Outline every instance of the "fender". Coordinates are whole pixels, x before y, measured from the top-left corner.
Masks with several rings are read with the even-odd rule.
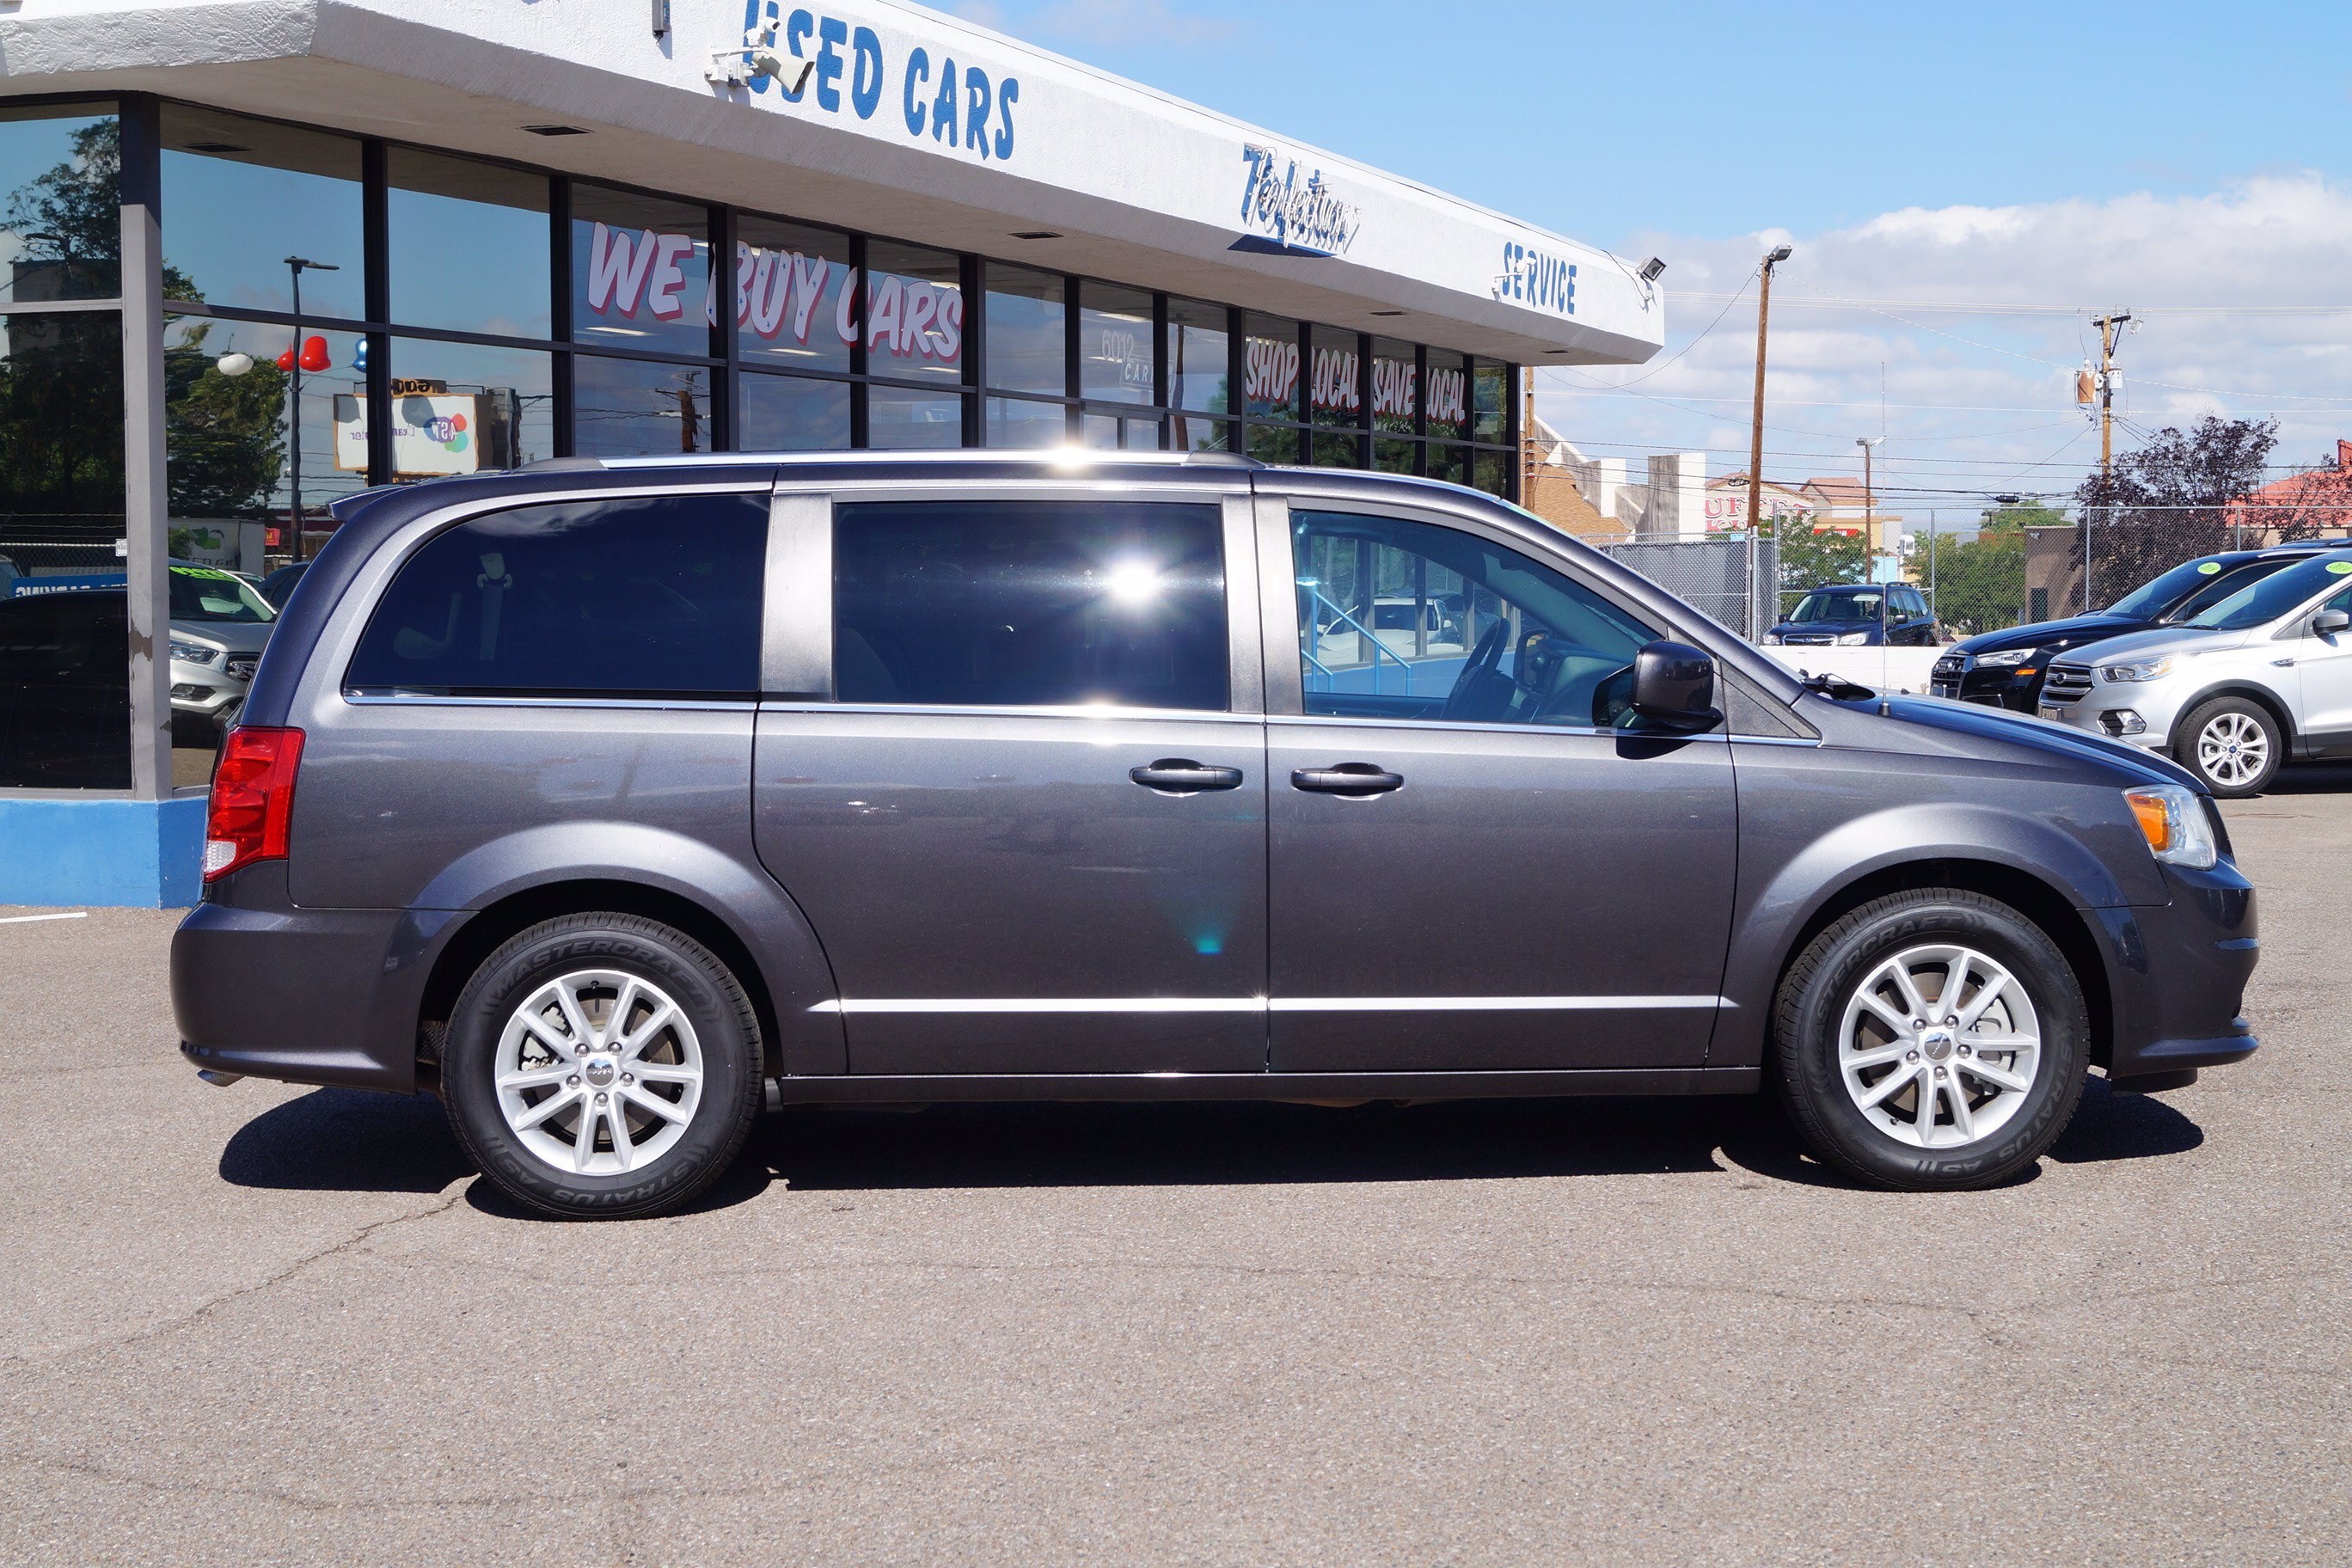
[[[426,950],[416,952],[426,967],[461,921],[447,921],[432,930],[433,911],[478,912],[518,894],[571,882],[604,880],[636,883],[688,900],[730,931],[760,966],[752,980],[765,986],[780,1029],[779,1048],[787,1073],[837,1074],[846,1071],[845,1038],[839,1014],[812,1010],[839,997],[833,971],[813,928],[796,902],[763,868],[744,864],[702,840],[639,823],[587,819],[540,825],[481,843],[443,868],[423,889],[403,932],[414,926]]]
[[[1948,800],[1899,804],[1830,824],[1824,832],[1794,845],[1742,828],[1740,892],[1722,992],[1733,1005],[1720,1013],[1708,1066],[1749,1066],[1761,1060],[1775,989],[1801,933],[1836,897],[1875,873],[1925,860],[1978,863],[2037,881],[2076,911],[2120,910],[2167,902],[2167,890],[2152,859],[2145,855],[2147,877],[2117,876],[2113,867],[2134,865],[2117,834],[2102,825],[2048,819],[1991,805]]]

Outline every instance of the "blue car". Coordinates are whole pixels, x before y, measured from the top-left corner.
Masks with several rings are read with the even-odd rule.
[[[1794,611],[1766,637],[1767,643],[1793,646],[1930,646],[1937,642],[1935,621],[1921,592],[1908,584],[1844,584],[1818,587],[1807,592]]]

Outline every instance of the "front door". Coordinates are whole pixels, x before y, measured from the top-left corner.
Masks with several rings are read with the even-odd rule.
[[[1271,1063],[1276,1071],[1426,1071],[1701,1066],[1718,1002],[1733,889],[1737,826],[1730,747],[1719,736],[1683,739],[1632,734],[1617,727],[1635,650],[1664,631],[1551,566],[1469,528],[1388,516],[1295,510],[1260,548],[1287,548],[1297,582],[1300,712],[1269,718]]]
[[[2301,740],[2305,750],[2316,755],[2341,755],[2352,750],[2352,631],[2319,636],[2309,635],[2307,616],[2300,637],[2276,647],[2282,656],[2295,659],[2295,677],[2300,685]],[[2333,595],[2316,609],[2352,612],[2352,587]]]
[[[1265,1065],[1265,765],[1257,688],[1255,557],[1244,500],[1226,511],[1213,496],[1205,501],[926,500],[839,504],[833,529],[833,700],[763,703],[755,745],[755,828],[761,862],[803,907],[833,964],[853,1073],[1033,1074],[1262,1071]]]

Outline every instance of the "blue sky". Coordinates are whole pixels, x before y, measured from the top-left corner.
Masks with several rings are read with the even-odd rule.
[[[1858,472],[1853,438],[1885,434],[1878,477],[1916,510],[1967,514],[1988,490],[2067,491],[2096,456],[2096,437],[2073,406],[2072,384],[2101,309],[2129,307],[2142,321],[2124,349],[2125,450],[2149,430],[2215,413],[2279,420],[2278,468],[2307,467],[2352,427],[2352,68],[2340,46],[2345,12],[2318,5],[1575,5],[1500,0],[1473,8],[1375,0],[963,0],[946,7],[1151,85],[1428,183],[1592,244],[1668,260],[1671,366],[1542,374],[1538,404],[1547,420],[1595,457],[1703,449],[1714,475],[1744,468],[1754,324],[1751,269],[1767,237],[1797,247],[1776,284],[1767,477]]]

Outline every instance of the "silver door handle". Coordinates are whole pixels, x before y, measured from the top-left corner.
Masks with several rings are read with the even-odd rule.
[[[2296,662],[2295,658],[2292,657],[2274,659],[2272,663],[2276,667],[2283,668],[2290,668],[2294,666]]]

